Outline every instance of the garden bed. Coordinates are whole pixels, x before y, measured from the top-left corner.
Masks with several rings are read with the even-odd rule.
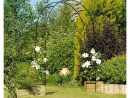
[[[35,92],[34,90],[35,94],[35,95],[40,96],[44,96],[46,94],[45,85],[36,85],[35,88]],[[18,96],[35,96],[30,93],[25,89],[17,89],[16,91]]]
[[[95,81],[97,82],[93,81],[85,81],[84,84],[85,91],[90,92],[100,92],[110,94],[126,94],[126,85],[118,84],[105,84],[101,81]]]

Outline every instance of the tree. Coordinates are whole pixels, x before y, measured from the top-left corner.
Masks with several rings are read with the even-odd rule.
[[[4,81],[6,86],[7,87],[10,94],[10,98],[17,98],[16,91],[15,92],[16,87],[16,83],[15,79],[16,71],[15,69],[17,65],[17,63],[21,61],[21,60],[26,60],[21,58],[27,57],[25,55],[26,49],[29,49],[28,43],[29,44],[28,40],[31,40],[30,35],[33,36],[33,34],[29,32],[31,32],[32,25],[31,27],[34,17],[35,17],[33,12],[32,9],[31,5],[30,5],[28,0],[21,1],[17,0],[11,0],[13,1],[7,0],[5,0],[4,3],[4,36],[5,34],[4,41],[5,53],[4,58],[5,66],[4,64],[5,69],[4,71],[5,77]]]
[[[75,41],[76,42],[75,47],[78,47],[74,50],[77,51],[74,53],[75,59],[75,65],[74,69],[80,69],[78,68],[80,65],[80,55],[84,50],[84,52],[91,49],[91,48],[95,48],[97,50],[95,51],[100,51],[102,54],[102,59],[108,59],[114,56],[114,55],[118,55],[127,50],[123,47],[125,47],[126,37],[125,39],[126,33],[126,24],[125,5],[125,0],[96,0],[98,1],[92,0],[83,0],[83,2],[82,2],[86,9],[82,8],[83,11],[80,12],[81,17],[82,17],[85,24],[85,31],[82,31],[82,33],[78,32],[75,33],[77,37],[74,38],[76,38]],[[79,31],[81,31],[83,28],[81,22],[81,20],[77,19],[77,22]],[[84,35],[85,33],[85,37],[81,37],[79,36]],[[78,73],[78,70],[74,72],[77,73]],[[73,75],[76,77],[78,75],[76,74],[77,75]]]
[[[72,20],[71,17],[72,19],[72,12],[73,10],[67,5],[61,5],[63,6],[59,6],[58,9],[55,9],[54,8],[54,13],[53,11],[51,15],[50,13],[50,20],[51,20],[49,25],[49,29],[50,33],[49,38],[47,44],[47,50],[49,61],[50,62],[49,65],[49,69],[51,69],[51,73],[53,74],[58,72],[64,67],[68,67],[69,69],[69,70],[73,71],[73,53],[74,47],[73,40],[73,36],[75,29],[75,24]],[[55,10],[58,12],[56,14]]]

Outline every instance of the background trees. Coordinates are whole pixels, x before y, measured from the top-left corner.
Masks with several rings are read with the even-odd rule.
[[[67,2],[77,9],[77,13],[67,4],[58,4],[51,12],[51,8],[43,9],[49,1],[47,0],[40,1],[36,6],[35,10],[33,10],[28,0],[21,0],[23,1],[15,0],[5,0],[4,5],[4,29],[4,39],[5,45],[4,43],[5,51],[4,59],[5,65],[5,85],[7,85],[9,90],[13,88],[10,92],[14,98],[15,94],[14,92],[16,83],[16,76],[18,80],[22,76],[22,72],[25,76],[24,71],[22,71],[17,77],[16,74],[18,69],[22,64],[25,65],[31,66],[30,63],[34,57],[34,51],[35,45],[41,46],[41,53],[36,55],[42,60],[45,56],[48,60],[47,64],[47,68],[50,72],[50,74],[55,74],[59,72],[63,67],[68,67],[71,73],[71,77],[72,79],[72,74],[75,79],[80,75],[79,70],[82,62],[81,54],[88,51],[92,48],[94,48],[102,54],[102,60],[104,61],[110,59],[116,55],[124,54],[126,50],[126,15],[125,0],[83,0],[82,3],[85,8],[76,4],[72,4],[72,2]],[[35,34],[36,26],[36,21],[39,17],[39,21],[37,32],[37,39]],[[75,15],[79,13],[83,21],[83,23],[78,15]],[[18,84],[22,82],[20,81]]]
[[[120,54],[125,53],[126,49],[126,24],[125,5],[125,0],[106,0],[104,1],[100,0],[94,1],[96,0],[83,0],[83,5],[86,7],[87,11],[82,8],[83,11],[80,13],[86,25],[85,36],[85,43],[83,46],[82,44],[83,40],[82,38],[84,37],[80,37],[78,36],[75,41],[77,46],[80,47],[75,51],[80,51],[76,54],[78,59],[74,61],[76,68],[77,70],[80,65],[80,53],[90,50],[91,48],[95,48],[97,50],[95,51],[100,51],[102,55],[102,60],[110,59],[110,58]],[[81,27],[82,29],[82,25],[79,23],[81,22],[78,18],[77,22],[80,30]],[[79,33],[76,35],[81,35],[81,33]],[[76,65],[77,63],[78,65],[78,66]],[[74,73],[79,73],[77,72],[76,72]],[[85,45],[85,49],[84,46]],[[80,39],[82,40],[79,40]]]
[[[33,36],[31,30],[31,25],[35,16],[33,12],[32,11],[31,4],[30,6],[29,1],[25,0],[23,1],[15,0],[9,1],[11,0],[5,0],[4,3],[4,46],[5,48],[4,55],[5,53],[4,58],[5,58],[4,61],[5,65],[4,66],[5,85],[7,86],[8,90],[11,95],[12,98],[16,98],[15,89],[16,83],[15,79],[16,73],[16,67],[18,62],[23,62],[28,60],[28,59],[25,54],[28,51],[29,47],[30,49],[29,44],[33,42],[29,41],[28,40],[32,39]],[[30,37],[31,35],[32,37]]]

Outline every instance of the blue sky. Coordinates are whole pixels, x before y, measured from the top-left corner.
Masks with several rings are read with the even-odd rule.
[[[40,0],[31,0],[30,2],[32,6],[36,6],[34,5],[38,2],[36,1],[42,1]],[[59,0],[50,0],[50,2],[61,1]]]

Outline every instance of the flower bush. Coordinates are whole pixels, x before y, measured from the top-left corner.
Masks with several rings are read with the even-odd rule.
[[[88,80],[95,80],[97,76],[95,75],[97,74],[99,70],[99,66],[101,63],[101,58],[100,60],[101,54],[97,52],[96,52],[94,48],[93,47],[89,53],[84,53],[82,54],[82,58],[83,64],[81,65],[80,72],[80,78],[81,82]]]
[[[37,79],[43,83],[44,84],[46,84],[46,75],[49,75],[49,70],[47,70],[47,64],[46,64],[48,60],[48,59],[44,57],[44,59],[40,50],[42,48],[40,46],[36,46],[35,49],[36,52],[42,55],[34,59],[31,63],[32,66],[30,66],[34,69],[35,69],[37,77]]]

